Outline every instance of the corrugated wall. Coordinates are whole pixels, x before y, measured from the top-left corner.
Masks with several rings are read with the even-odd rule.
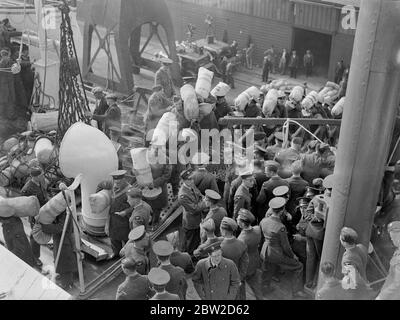
[[[290,11],[291,5],[290,1],[286,0],[254,0],[253,15],[264,18],[279,20],[286,22],[290,22]]]
[[[294,24],[299,27],[310,28],[315,30],[319,30],[329,32],[334,32],[337,30],[338,20],[338,16],[339,12],[337,9],[325,6],[309,4],[298,2],[294,2]]]
[[[210,13],[210,8],[190,3],[174,0],[166,0],[174,25],[176,39],[180,41],[186,39],[187,25],[192,22],[197,28],[194,37],[196,39],[204,38],[206,31],[206,26],[204,22],[207,13],[213,14],[217,40],[222,40],[224,30],[228,31],[228,41],[237,40],[240,48],[247,46],[249,34],[256,46],[255,57],[255,63],[261,64],[263,52],[272,45],[279,49],[284,48],[290,48],[292,35],[292,28],[290,24],[274,20],[257,17],[252,17],[250,20],[248,15],[215,8]]]
[[[254,0],[182,0],[182,2],[190,3],[202,6],[227,10],[234,12],[246,14],[252,14],[251,3]]]

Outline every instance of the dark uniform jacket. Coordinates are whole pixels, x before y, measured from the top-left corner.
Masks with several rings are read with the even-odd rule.
[[[249,263],[249,258],[246,244],[234,237],[228,239],[224,237],[221,244],[222,254],[224,258],[232,260],[236,264],[241,280],[243,280],[246,276]]]
[[[138,272],[133,275],[127,276],[124,282],[120,284],[117,290],[116,296],[116,300],[148,300],[148,299],[152,292],[150,288],[150,284],[148,280],[147,276],[141,275]]]
[[[182,225],[184,229],[191,230],[197,229],[200,227],[201,217],[202,212],[205,208],[205,204],[202,202],[200,202],[201,194],[199,190],[195,187],[191,188],[185,184],[181,185],[178,195],[178,200],[179,204],[183,207],[183,218]]]
[[[55,271],[60,274],[71,272],[77,272],[77,258],[75,252],[75,245],[73,233],[73,226],[71,217],[69,220],[64,239],[61,249],[60,244],[64,225],[66,218],[66,211],[58,216],[56,218],[52,224],[42,224],[42,232],[53,235],[53,243],[54,247],[53,249],[54,261],[57,256],[58,250],[61,250],[58,265]]]
[[[143,248],[136,247],[134,242],[130,240],[128,242],[121,251],[120,255],[124,256],[127,258],[133,258],[136,262],[137,266],[136,269],[139,274],[143,275],[147,275],[150,269],[150,262],[145,249]]]
[[[221,101],[216,103],[216,107],[215,108],[214,113],[216,117],[217,121],[221,118],[225,117],[227,115],[232,111],[225,99],[224,99]]]
[[[248,210],[251,211],[252,196],[249,190],[242,183],[237,190],[234,197],[234,205],[233,216],[235,220],[237,216],[239,211],[239,210],[243,208]]]
[[[162,192],[156,199],[152,200],[147,200],[147,203],[154,209],[161,209],[168,205],[168,193],[167,184],[171,177],[172,170],[172,166],[168,164],[161,164],[158,163],[154,164],[150,164],[152,174],[153,178],[153,183],[154,187],[162,187]]]
[[[0,223],[2,224],[2,228],[3,234],[7,249],[10,251],[22,260],[31,266],[34,266],[34,258],[30,244],[24,230],[23,225],[21,218],[14,216],[6,218],[0,217]]]
[[[172,294],[166,291],[162,292],[164,293],[157,293],[149,300],[180,300],[179,296],[175,294]]]
[[[218,206],[217,207],[210,209],[207,215],[204,219],[203,222],[204,222],[209,219],[213,219],[215,226],[215,235],[218,236],[220,235],[220,227],[222,220],[227,214],[226,210],[222,207]]]
[[[116,240],[127,241],[130,230],[129,223],[129,215],[123,216],[116,215],[115,212],[121,212],[129,208],[130,206],[127,200],[126,190],[130,187],[128,185],[126,188],[120,191],[117,195],[112,197],[111,202],[109,214],[109,220],[110,218],[109,227],[109,237]]]
[[[276,264],[284,263],[294,258],[294,254],[291,248],[288,238],[286,228],[283,224],[280,219],[274,216],[269,217],[265,218],[261,221],[260,226],[264,236],[265,241],[262,247],[261,254],[261,258],[271,263]]]
[[[167,110],[170,104],[170,102],[162,91],[153,92],[149,98],[148,103],[148,107],[146,112],[144,116],[145,130],[148,133],[151,129],[155,129],[158,123],[162,116]]]
[[[155,85],[161,85],[167,98],[170,99],[175,93],[173,82],[169,71],[167,67],[163,66],[159,68],[155,75]]]
[[[247,276],[252,276],[261,265],[261,261],[259,251],[259,244],[260,246],[262,236],[260,226],[255,226],[248,230],[242,230],[237,239],[241,241],[247,245],[247,249],[249,258],[249,264],[247,270]]]
[[[244,116],[247,117],[254,118],[260,116],[261,116],[262,112],[260,108],[259,108],[254,100],[250,100],[252,101],[245,107],[244,112]]]
[[[281,186],[288,186],[289,188],[289,183],[285,180],[281,178],[278,176],[273,176],[267,181],[263,184],[260,192],[257,198],[257,203],[261,206],[263,211],[266,212],[268,208],[269,202],[273,197],[274,199],[273,191],[276,187]]]
[[[136,227],[140,225],[144,225],[146,229],[147,230],[152,214],[152,210],[151,206],[147,203],[145,201],[141,200],[139,204],[134,207],[129,219],[130,229],[134,229]]]
[[[311,154],[303,154],[301,157],[303,169],[302,177],[309,183],[311,184],[313,180],[320,177],[323,166],[323,161],[321,157],[319,156],[317,152],[315,152]]]
[[[209,255],[204,250],[207,246],[217,242],[220,241],[220,238],[216,237],[212,238],[208,238],[201,244],[199,246],[195,251],[194,249],[193,255],[198,259],[206,258]]]
[[[309,183],[300,177],[293,177],[293,176],[285,180],[289,183],[290,193],[290,198],[287,204],[286,205],[287,210],[292,214],[294,213],[296,206],[296,199],[303,196],[305,194],[306,190],[309,185]]]
[[[194,272],[192,279],[195,289],[202,300],[233,300],[236,298],[240,282],[240,278],[238,270],[234,262],[228,259],[223,258],[218,266],[214,267],[211,265],[210,258],[206,258],[199,261]]]
[[[191,258],[189,254],[185,252],[175,251],[171,254],[170,259],[170,261],[172,265],[182,268],[186,274],[191,274],[194,270],[194,266]]]
[[[300,153],[296,150],[292,148],[286,148],[288,149],[283,149],[276,154],[274,160],[280,164],[280,167],[278,171],[278,174],[281,178],[286,179],[292,176],[291,167],[292,163],[300,159]]]
[[[205,190],[209,189],[213,190],[218,193],[219,193],[218,185],[217,184],[215,175],[209,172],[204,168],[200,168],[202,169],[197,169],[192,175],[193,180],[195,185],[203,195],[205,194]]]
[[[102,97],[99,101],[99,102],[95,109],[93,113],[95,115],[105,115],[109,107],[107,103],[107,101],[105,97]],[[105,121],[98,120],[98,129],[102,131],[103,131],[104,128],[103,123]]]
[[[284,149],[280,146],[275,144],[276,145],[268,146],[266,149],[266,154],[267,160],[273,160],[275,158],[276,154],[280,152],[280,151]]]
[[[209,129],[207,130],[217,129],[219,128],[217,119],[213,111],[210,112],[210,113],[202,118],[199,123],[201,129]]]
[[[36,196],[39,202],[41,208],[47,201],[44,189],[40,186],[38,185],[30,179],[29,179],[24,186],[21,191],[22,196]]]
[[[99,122],[99,121],[103,121],[104,128],[103,132],[107,135],[109,135],[109,128],[114,126],[115,127],[121,128],[122,124],[121,119],[121,111],[119,107],[115,102],[113,105],[109,106],[109,107],[104,115],[93,114],[93,119]]]
[[[186,298],[186,293],[188,286],[186,281],[185,274],[184,270],[180,267],[171,264],[167,265],[161,265],[158,267],[168,272],[170,276],[170,280],[167,285],[166,288],[167,291],[173,294],[177,294],[179,296],[180,300],[185,300]]]
[[[349,264],[355,267],[355,268],[359,273],[361,277],[365,280],[367,280],[366,275],[366,268],[368,260],[368,257],[367,250],[363,245],[359,244],[355,246],[355,247],[347,249],[344,251],[342,259],[342,266]]]

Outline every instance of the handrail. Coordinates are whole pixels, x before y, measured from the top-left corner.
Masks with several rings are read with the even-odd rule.
[[[225,117],[219,119],[218,123],[221,125],[226,125],[229,127],[235,125],[283,125],[288,119],[286,118],[259,118],[237,117]],[[300,118],[288,118],[291,120],[293,120],[303,125],[324,125],[341,126],[341,119],[322,119]]]

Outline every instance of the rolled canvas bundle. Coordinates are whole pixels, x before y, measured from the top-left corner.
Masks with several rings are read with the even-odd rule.
[[[203,67],[200,67],[198,71],[198,75],[195,87],[195,92],[200,96],[205,99],[209,96],[211,88],[212,81],[214,73],[211,71]]]
[[[180,91],[181,97],[183,101],[184,107],[184,115],[186,119],[190,121],[198,119],[199,115],[199,108],[198,101],[195,89],[189,84],[185,84],[185,85],[181,87]]]
[[[40,206],[38,200],[36,196],[31,196],[27,197],[22,195],[21,197],[9,198],[4,198],[0,197],[0,216],[3,217],[17,216],[18,217],[33,217],[38,215]]]
[[[147,159],[147,155],[148,149],[146,148],[135,148],[135,149],[130,150],[132,159],[133,167],[137,174],[136,175],[137,183],[142,186],[147,185],[153,183],[153,179],[150,165],[149,164]]]
[[[177,134],[178,133],[174,131],[175,127],[169,125],[173,122],[177,123],[177,118],[175,114],[171,112],[167,112],[162,115],[162,116],[160,120],[159,120],[155,129],[152,136],[152,143],[155,143],[159,145],[163,145],[167,142],[170,137]]]
[[[344,109],[345,101],[345,97],[342,97],[334,106],[331,111],[331,114],[334,116],[338,116],[342,114]]]
[[[112,192],[113,191],[104,189],[102,190],[89,196],[89,201],[91,209],[93,214],[97,215],[100,218],[107,218],[109,214],[110,205],[111,203]]]
[[[289,98],[297,102],[300,102],[302,100],[304,93],[304,88],[300,86],[295,86],[292,90],[289,96]]]
[[[9,152],[14,146],[18,145],[19,142],[17,138],[16,137],[12,137],[3,142],[2,150],[5,152]]]
[[[56,196],[52,197],[47,203],[40,208],[39,213],[39,214],[36,220],[41,223],[44,224],[49,224],[53,223],[57,216],[64,212],[67,208],[67,203],[61,191]]]
[[[52,112],[40,113],[33,113],[31,117],[31,125],[33,130],[38,131],[43,131],[48,132],[53,130],[57,130],[58,126],[58,111],[50,111]]]
[[[263,107],[262,110],[263,114],[267,117],[270,117],[276,106],[277,102],[278,95],[278,91],[275,89],[270,89],[267,93],[263,103]]]
[[[254,99],[259,97],[261,93],[260,89],[254,86],[253,86],[251,87],[250,87],[244,91],[235,99],[234,103],[237,110],[243,112],[247,104],[249,103],[250,99]]]
[[[226,95],[230,90],[230,86],[227,84],[223,82],[219,82],[212,90],[211,93],[214,97],[221,96],[221,97],[226,96]]]
[[[53,143],[47,138],[40,138],[36,141],[35,145],[34,150],[36,157],[41,164],[49,164],[51,160],[51,155],[53,154],[54,148]]]
[[[87,232],[95,234],[104,234],[104,227],[108,217],[100,217],[96,214],[92,213],[89,200],[89,196],[95,193],[98,184],[103,181],[110,179],[110,173],[118,169],[118,158],[117,153],[111,141],[104,133],[99,130],[81,122],[77,122],[70,127],[65,134],[61,142],[59,154],[59,162],[62,173],[67,177],[74,178],[80,174],[82,174],[81,186],[82,212],[83,221]]]

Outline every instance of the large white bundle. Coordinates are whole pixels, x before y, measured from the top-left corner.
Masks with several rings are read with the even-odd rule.
[[[300,102],[302,100],[304,93],[304,88],[300,86],[295,86],[292,90],[289,96],[290,99],[296,101],[296,102]]]
[[[277,100],[278,96],[278,90],[276,89],[270,89],[267,93],[265,98],[268,99],[273,99]]]
[[[36,141],[35,145],[34,150],[36,157],[40,163],[45,165],[50,163],[54,149],[54,147],[51,141],[47,138],[41,138]]]
[[[11,198],[6,198],[0,197],[0,216],[3,217],[17,216],[18,217],[33,217],[38,215],[40,206],[38,200],[36,196],[31,196],[27,197],[22,195],[21,197]]]
[[[335,105],[332,109],[331,112],[333,116],[337,116],[342,114],[344,109],[345,101],[345,97],[342,97]]]
[[[56,196],[52,197],[47,203],[40,208],[39,213],[39,214],[36,220],[41,223],[44,224],[51,224],[56,218],[59,215],[65,211],[67,207],[67,203],[61,191]]]
[[[184,105],[184,115],[186,119],[190,121],[198,119],[199,115],[199,110],[198,101],[195,89],[189,84],[185,84],[185,85],[181,87],[180,92]]]
[[[130,150],[132,159],[133,167],[135,171],[136,178],[139,185],[147,185],[153,183],[153,179],[150,165],[148,161],[147,155],[148,149],[146,148],[135,148],[135,149]]]
[[[277,104],[277,99],[271,98],[265,98],[263,104],[263,106],[262,111],[265,116],[266,117],[270,117],[275,108]]]
[[[40,113],[33,113],[31,117],[31,125],[33,130],[38,131],[43,131],[47,132],[58,129],[58,111],[50,111],[52,112]]]
[[[223,82],[220,82],[212,89],[211,94],[212,95],[215,97],[220,96],[226,96],[226,95],[230,90],[230,86],[227,84]]]
[[[250,99],[257,99],[261,94],[261,93],[260,89],[254,86],[253,86],[251,87],[250,87],[244,91],[235,99],[234,103],[237,110],[243,112],[247,104],[249,103]]]
[[[18,145],[19,141],[18,140],[16,137],[12,137],[8,139],[7,139],[3,144],[2,150],[8,153],[14,146]]]
[[[339,85],[336,83],[328,81],[325,86],[328,87],[329,87],[335,90],[339,90],[340,89],[340,85]]]
[[[153,134],[152,139],[152,143],[155,143],[159,145],[164,145],[168,141],[169,137],[173,136],[177,134],[177,132],[173,131],[173,129],[177,129],[176,126],[170,126],[170,123],[174,122],[177,123],[177,118],[175,114],[171,112],[167,112],[163,114],[161,118],[158,122]],[[197,99],[196,102],[197,104]]]
[[[89,196],[89,201],[92,212],[93,213],[99,215],[108,215],[111,202],[111,196],[112,192],[113,191],[104,189],[102,190]]]
[[[195,87],[195,91],[197,94],[205,99],[209,96],[211,88],[212,80],[214,73],[211,71],[203,67],[200,67],[198,71],[198,75]]]

